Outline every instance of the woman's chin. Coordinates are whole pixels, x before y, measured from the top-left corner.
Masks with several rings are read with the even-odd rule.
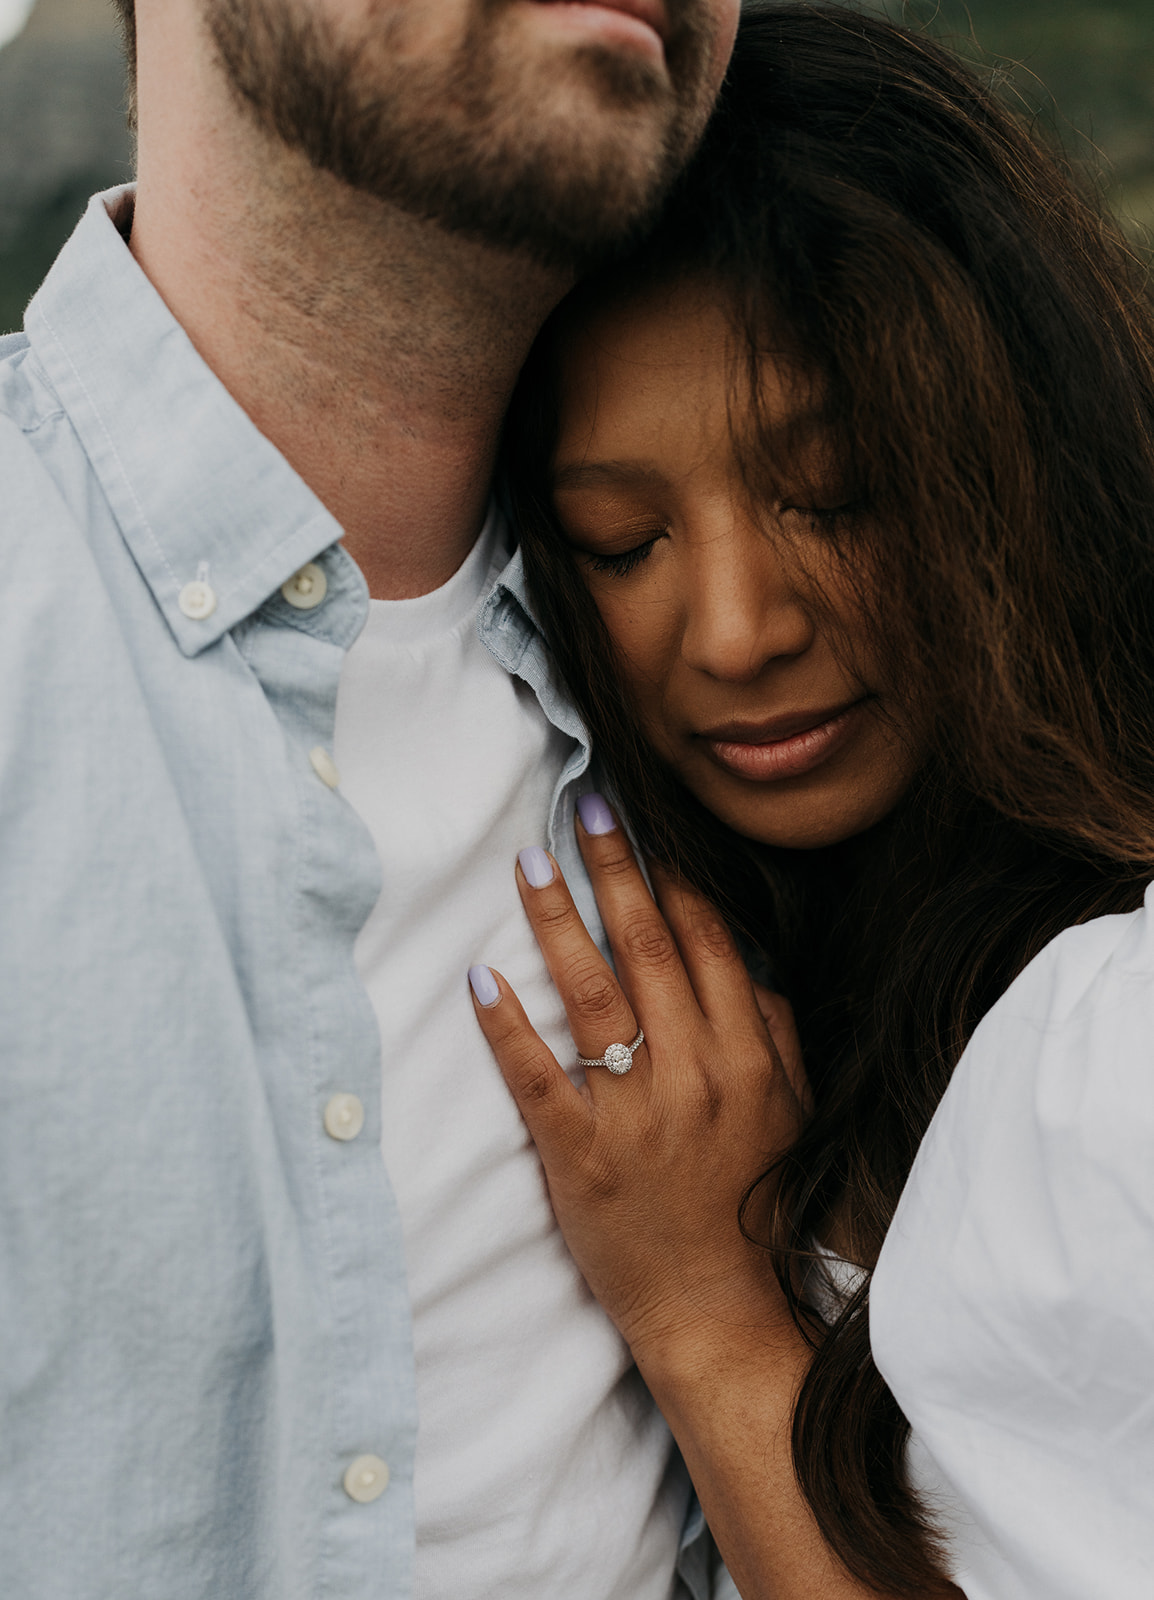
[[[754,842],[779,849],[809,851],[832,847],[870,830],[891,813],[908,787],[908,776],[896,774],[880,793],[810,792],[807,787],[787,793],[771,792],[764,788],[734,795],[719,792],[720,784],[690,785],[699,801],[731,830]]]

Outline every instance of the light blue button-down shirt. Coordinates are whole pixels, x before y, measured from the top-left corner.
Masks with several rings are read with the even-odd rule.
[[[0,1353],[0,1596],[13,1600],[399,1600],[411,1591],[416,1406],[400,1223],[380,1156],[378,1033],[353,964],[353,942],[381,887],[369,835],[344,800],[318,777],[309,753],[330,749],[341,661],[365,620],[369,597],[336,522],[213,376],[134,262],[111,215],[128,216],[128,195],[97,197],[27,313],[26,333],[0,341]],[[574,743],[553,801],[550,841],[592,925],[595,912],[573,843],[572,808],[590,751],[528,615],[515,559],[483,608],[482,638]],[[389,1488],[371,1504],[357,1504],[341,1487],[346,1467],[364,1453],[388,1462]],[[335,1091],[356,1093],[366,1110],[363,1136],[341,1143],[324,1132],[323,1107]],[[710,1593],[707,1546],[697,1511],[687,1527],[679,1570],[695,1600]],[[307,611],[288,605],[279,588],[312,559],[328,578],[325,603]],[[215,602],[209,614],[188,601],[188,584],[206,584]]]

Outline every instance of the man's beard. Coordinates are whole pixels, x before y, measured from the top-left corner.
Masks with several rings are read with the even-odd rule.
[[[406,12],[384,13],[373,33],[349,42],[305,0],[205,0],[206,18],[232,91],[265,130],[350,186],[489,246],[525,254],[549,266],[585,268],[632,238],[651,216],[692,147],[708,110],[711,34],[699,0],[672,0],[667,76],[646,60],[590,45],[570,50],[562,73],[547,82],[501,46],[509,0],[476,0],[460,44],[436,59],[397,52]]]

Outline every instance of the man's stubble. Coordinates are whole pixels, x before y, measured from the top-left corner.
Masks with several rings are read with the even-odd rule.
[[[539,63],[507,48],[510,0],[475,0],[458,44],[444,53],[405,51],[405,8],[376,8],[359,39],[342,38],[328,16],[290,0],[204,0],[206,17],[224,72],[237,99],[266,131],[348,185],[452,231],[553,266],[580,269],[626,242],[645,224],[690,151],[708,110],[711,36],[700,0],[672,0],[667,76],[644,59],[590,46],[572,49],[546,82]]]

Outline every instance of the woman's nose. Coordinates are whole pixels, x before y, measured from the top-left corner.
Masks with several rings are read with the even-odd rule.
[[[740,538],[731,533],[702,544],[699,560],[693,564],[683,602],[682,657],[686,665],[719,680],[738,683],[754,679],[771,659],[802,655],[813,641],[813,623],[798,591],[796,580],[766,534],[754,531]]]

